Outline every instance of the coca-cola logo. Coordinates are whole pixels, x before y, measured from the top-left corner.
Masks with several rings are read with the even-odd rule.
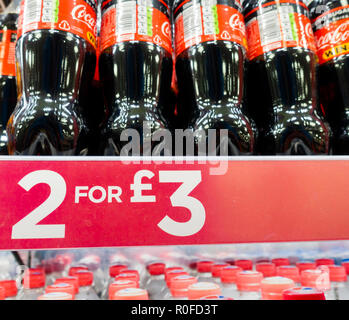
[[[229,24],[232,29],[234,30],[238,30],[244,34],[245,34],[245,26],[244,22],[239,14],[234,14],[230,17],[229,22]]]
[[[305,24],[304,28],[304,32],[305,36],[302,36],[299,40],[299,45],[306,48],[311,48],[309,49],[315,50],[314,43],[314,36],[311,24],[310,22],[309,22]],[[313,46],[312,44],[313,42]]]
[[[96,26],[96,18],[94,14],[88,13],[87,9],[85,5],[79,5],[75,6],[71,13],[74,20],[76,20],[85,24],[90,28],[93,30]]]
[[[321,36],[317,36],[317,40],[316,38],[318,49],[321,49],[330,45],[334,45],[343,43],[347,41],[349,37],[349,20],[339,25],[335,30],[331,32],[327,32]]]
[[[163,23],[161,29],[163,34],[169,39],[171,39],[171,32],[170,23],[166,21],[166,22]]]

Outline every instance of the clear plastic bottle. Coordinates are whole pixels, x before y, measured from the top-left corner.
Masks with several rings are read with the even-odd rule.
[[[215,283],[211,282],[196,282],[188,287],[188,300],[197,300],[204,297],[212,295],[221,295],[221,289],[219,285]]]
[[[220,273],[221,285],[222,291],[222,295],[226,297],[230,297],[234,299],[238,299],[239,297],[239,291],[238,291],[236,283],[237,275],[239,272],[243,271],[241,267],[235,266],[227,266],[222,269]]]
[[[114,282],[115,281],[115,277],[119,275],[121,271],[129,269],[127,268],[129,267],[125,264],[114,264],[110,266],[109,267],[109,279],[107,280],[104,288],[101,295],[102,300],[104,300],[108,299],[109,295],[108,293],[110,284]]]
[[[93,273],[89,271],[88,271],[80,270],[82,271],[77,271],[75,274],[76,277],[78,277],[79,285],[79,292],[75,297],[76,300],[100,300],[100,299],[97,294],[93,287]]]
[[[5,299],[8,300],[16,300],[16,298],[18,291],[17,285],[15,280],[1,280],[0,283],[0,287],[3,287],[5,291]]]
[[[197,282],[197,278],[189,275],[181,275],[175,277],[171,280],[170,287],[170,292],[171,293],[166,296],[165,295],[165,300],[187,300],[188,298],[188,287],[193,284]]]
[[[165,273],[165,278],[166,286],[162,288],[159,299],[161,300],[165,300],[170,298],[171,296],[170,290],[171,284],[172,279],[179,276],[189,276],[189,273],[187,272],[183,269],[173,269],[175,270],[170,270]]]
[[[23,286],[20,290],[17,296],[17,300],[35,300],[44,293],[45,280],[45,276],[43,272],[36,269],[27,269],[24,274],[23,281]]]
[[[213,282],[214,280],[213,281],[211,270],[212,272],[212,266],[214,265],[214,261],[208,260],[201,260],[203,261],[198,261],[197,265],[197,269],[198,275],[197,273],[198,281],[199,282]]]
[[[304,287],[309,287],[317,289],[324,292],[327,301],[328,300],[333,300],[333,296],[331,290],[331,286],[329,274],[329,270],[328,270],[327,266],[322,266],[316,269],[311,269],[303,270],[301,273],[301,285]]]
[[[263,278],[263,274],[261,272],[248,270],[244,270],[244,271],[237,273],[236,284],[237,282],[237,287],[239,291],[239,295],[238,299],[241,300],[260,300],[261,298],[261,282]]]
[[[347,285],[347,275],[344,266],[334,265],[327,265],[328,269],[329,267],[329,272],[331,284],[331,294],[330,298],[334,300],[349,300],[349,289]]]
[[[108,294],[108,298],[109,300],[113,300],[115,293],[121,290],[129,288],[138,288],[138,284],[136,281],[132,280],[116,280],[110,284],[109,287]]]
[[[283,291],[294,287],[295,285],[294,281],[291,279],[283,277],[277,276],[273,276],[275,277],[269,277],[262,279],[261,284],[262,301],[263,300],[283,300],[283,296],[282,293]]]
[[[165,263],[160,262],[156,262],[148,265],[147,268],[150,275],[150,276],[145,286],[148,292],[150,300],[159,300],[161,297],[161,293],[164,289],[166,287],[165,276],[165,270],[166,266]]]

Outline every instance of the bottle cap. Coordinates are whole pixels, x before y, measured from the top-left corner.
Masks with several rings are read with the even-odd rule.
[[[130,278],[132,278],[138,282],[140,281],[140,276],[138,271],[136,270],[123,270],[118,274],[120,275],[124,275],[124,274]]]
[[[298,288],[293,288],[283,291],[283,300],[326,300],[324,292],[321,291],[314,288],[306,287],[296,287]]]
[[[187,297],[188,293],[188,287],[193,284],[197,283],[197,279],[195,277],[188,275],[181,275],[175,277],[171,279],[170,286],[170,291],[172,296],[175,297]]]
[[[301,285],[304,287],[310,287],[315,288],[322,291],[329,290],[330,288],[330,281],[328,268],[327,267],[327,272],[325,269],[321,269],[317,268],[318,269],[313,269],[305,270],[301,272]]]
[[[16,281],[14,280],[1,280],[0,283],[0,287],[3,287],[5,291],[5,296],[8,297],[12,297],[16,296],[18,291]]]
[[[300,261],[296,263],[297,268],[298,268],[300,273],[305,270],[312,270],[316,269],[316,264],[313,262],[304,261]]]
[[[235,265],[235,259],[233,258],[226,258],[228,259],[224,259],[224,262],[230,265]]]
[[[6,296],[5,292],[5,288],[0,286],[0,300],[5,300]]]
[[[73,300],[73,296],[71,294],[63,292],[51,292],[49,293],[45,293],[45,294],[38,297],[38,300]]]
[[[29,289],[40,288],[45,286],[45,276],[43,272],[41,271],[33,271],[33,269],[27,269],[24,273],[23,282],[23,286],[25,289]]]
[[[257,257],[255,260],[255,264],[260,263],[271,263],[271,260],[267,257]]]
[[[195,259],[196,260],[191,260],[189,263],[189,268],[192,270],[197,270],[197,262],[199,262]]]
[[[283,299],[282,292],[287,289],[293,288],[295,285],[293,280],[292,279],[276,276],[272,277],[264,278],[261,282],[262,299],[265,300],[281,300]]]
[[[114,281],[132,281],[136,282],[136,287],[139,288],[139,280],[137,280],[136,276],[133,274],[123,273],[125,274],[120,274],[114,278]]]
[[[171,281],[173,278],[178,276],[185,275],[189,275],[186,271],[182,270],[173,270],[167,273],[166,282],[167,286],[170,287]]]
[[[109,285],[109,300],[112,300],[112,298],[117,291],[128,288],[138,288],[138,284],[133,280],[115,280],[114,282]]]
[[[255,265],[256,271],[263,273],[263,277],[272,277],[276,275],[276,268],[275,264],[268,262],[263,262],[259,263],[256,263],[256,267]]]
[[[236,283],[239,291],[259,291],[261,287],[261,280],[263,279],[263,275],[262,273],[257,271],[246,270],[241,272],[237,273]]]
[[[62,258],[57,258],[57,257],[53,260],[52,264],[53,270],[53,272],[63,272],[65,268],[66,265],[64,259]]]
[[[273,258],[271,262],[275,264],[276,267],[281,266],[286,266],[290,265],[290,262],[288,258]]]
[[[58,283],[51,285],[47,286],[45,290],[45,293],[57,292],[61,292],[71,294],[74,298],[75,294],[75,287],[71,284],[61,282],[63,283]]]
[[[110,277],[115,278],[116,276],[120,274],[120,272],[124,271],[128,269],[127,265],[121,264],[115,264],[117,265],[113,265],[109,267],[109,273]]]
[[[236,283],[237,276],[237,272],[238,273],[244,270],[240,267],[236,266],[227,266],[229,267],[224,267],[221,271],[221,276],[220,276],[222,284],[223,283]]]
[[[221,295],[221,291],[220,286],[216,284],[211,282],[196,282],[198,283],[191,284],[188,288],[188,299],[191,300],[196,300],[206,296],[213,295]]]
[[[345,268],[347,274],[349,274],[349,261],[345,261],[344,263],[343,261],[341,265]]]
[[[347,276],[346,271],[344,266],[334,265],[327,265],[327,266],[329,270],[330,281],[333,282],[346,282],[347,280]]]
[[[211,296],[206,296],[199,299],[200,300],[234,300],[233,298],[227,297],[220,295],[209,295]]]
[[[166,267],[165,263],[157,262],[156,263],[152,263],[147,266],[147,267],[149,274],[154,276],[159,275],[163,275],[165,273],[165,269]]]
[[[248,259],[241,259],[236,261],[235,260],[235,265],[242,268],[244,270],[252,270],[253,268],[253,261]]]
[[[183,271],[185,270],[182,267],[169,267],[165,269],[164,273],[165,277],[165,281],[167,282],[167,278],[169,272],[170,274],[171,272],[176,270]]]
[[[70,276],[75,276],[75,274],[79,271],[88,271],[88,268],[86,266],[78,265],[80,266],[76,266],[70,267],[68,274]]]
[[[55,280],[55,284],[63,283],[67,283],[73,285],[73,286],[75,290],[75,294],[77,294],[79,291],[79,282],[78,277],[74,276],[68,276],[66,277],[58,278]]]
[[[286,265],[281,265],[283,266],[279,266],[276,268],[276,272],[277,276],[279,276],[291,279],[296,283],[299,283],[300,281],[300,275],[299,270],[296,266]]]
[[[137,288],[128,288],[117,291],[116,293],[115,293],[112,300],[149,300],[148,294],[146,290],[141,289]]]
[[[226,264],[221,263],[221,264],[216,263],[218,264],[213,264],[211,268],[212,277],[219,278],[220,278],[220,275],[221,271],[224,267],[228,267],[229,265],[230,264]]]
[[[75,275],[78,279],[79,287],[85,286],[89,286],[93,284],[93,273],[89,271],[80,270],[75,273]]]
[[[212,261],[206,260],[202,260],[197,262],[197,271],[200,273],[210,273],[213,265],[214,265],[214,262]]]
[[[335,263],[333,259],[329,258],[320,258],[322,259],[317,259],[315,260],[316,266],[325,265],[334,265]]]

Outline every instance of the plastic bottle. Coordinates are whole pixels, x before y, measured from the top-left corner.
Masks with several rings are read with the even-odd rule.
[[[274,276],[276,277],[269,277],[262,279],[261,284],[262,301],[263,300],[283,300],[283,294],[282,296],[283,291],[291,288],[295,287],[295,282],[291,279],[278,276]]]
[[[236,299],[239,297],[239,291],[238,291],[236,283],[237,279],[237,274],[244,270],[240,267],[236,266],[227,266],[222,269],[220,273],[221,287],[223,296],[230,297]]]
[[[108,294],[108,298],[109,300],[113,300],[113,298],[116,292],[123,289],[130,288],[138,288],[138,285],[136,281],[132,280],[116,280],[110,284],[109,287]]]
[[[208,260],[202,260],[197,262],[197,272],[198,282],[203,282],[214,281],[212,277],[212,266],[214,265],[214,261]]]
[[[95,291],[93,287],[93,273],[89,271],[80,270],[82,271],[76,271],[75,275],[78,279],[79,283],[79,292],[75,297],[76,300],[98,300],[100,299]]]
[[[1,280],[0,283],[0,287],[3,287],[5,291],[5,299],[8,300],[16,300],[16,298],[18,291],[17,285],[15,280]]]
[[[158,300],[161,298],[160,294],[164,289],[166,287],[165,276],[165,270],[166,266],[165,263],[159,262],[155,263],[153,263],[148,265],[148,271],[150,275],[150,277],[145,285],[146,290],[147,289],[149,296],[150,300]]]
[[[211,272],[214,283],[215,282],[219,284],[220,282],[220,276],[222,269],[228,266],[229,266],[229,264],[223,263],[215,264],[213,264],[211,268]]]
[[[241,272],[237,273],[236,284],[237,282],[237,287],[239,291],[239,295],[238,299],[241,300],[260,300],[261,298],[261,282],[263,278],[263,274],[262,273],[257,271],[246,270]]]
[[[181,275],[175,277],[171,279],[170,288],[170,294],[167,296],[165,296],[165,300],[187,300],[188,298],[188,287],[193,284],[197,282],[197,278],[189,275]]]
[[[37,270],[33,269],[27,269],[24,274],[23,281],[23,286],[20,290],[17,296],[17,300],[37,300],[38,297],[44,293],[45,280],[45,276],[41,270],[41,272]]]
[[[347,285],[347,275],[344,266],[336,265],[328,265],[329,273],[331,284],[331,295],[330,299],[339,300],[349,300],[349,289]]]

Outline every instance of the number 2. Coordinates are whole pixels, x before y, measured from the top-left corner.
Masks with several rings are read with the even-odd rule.
[[[65,225],[39,225],[37,224],[49,215],[61,205],[65,198],[67,189],[65,181],[61,175],[53,171],[45,170],[31,172],[17,183],[25,190],[28,191],[38,184],[44,183],[50,186],[51,191],[49,196],[45,202],[31,212],[25,217],[14,225],[12,229],[12,239],[50,239],[65,238]]]

